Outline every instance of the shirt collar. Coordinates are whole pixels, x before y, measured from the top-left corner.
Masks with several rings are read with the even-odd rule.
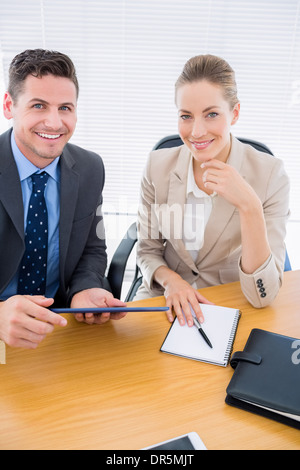
[[[186,195],[192,194],[196,197],[201,198],[205,198],[203,197],[209,198],[213,197],[216,195],[215,191],[213,194],[209,195],[207,194],[198,187],[195,181],[193,169],[193,156],[190,160],[188,172],[187,182],[187,186]]]
[[[21,182],[26,179],[34,173],[41,171],[41,169],[32,164],[22,153],[19,149],[15,141],[14,132],[12,132],[11,137],[11,143],[12,151],[18,170],[20,177]],[[59,167],[58,162],[59,164],[60,157],[58,157],[46,167],[42,170],[47,172],[55,181],[59,182]]]

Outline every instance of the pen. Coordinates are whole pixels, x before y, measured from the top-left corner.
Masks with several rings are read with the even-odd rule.
[[[199,332],[202,336],[206,342],[209,346],[209,347],[213,348],[213,347],[210,341],[203,330],[200,323],[197,318],[193,317],[194,324],[197,328]]]

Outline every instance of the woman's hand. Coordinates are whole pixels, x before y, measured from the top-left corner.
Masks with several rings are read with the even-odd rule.
[[[205,188],[215,192],[237,208],[239,212],[241,231],[241,269],[247,274],[252,274],[267,260],[271,253],[268,238],[262,205],[258,196],[254,190],[234,168],[227,164],[214,159],[201,165],[204,170],[203,176],[203,180]]]
[[[216,159],[213,159],[208,162],[201,164],[201,168],[204,169],[203,178],[204,187],[209,190],[215,192],[240,210],[243,211],[254,205],[260,204],[258,197],[253,189],[236,170],[236,169],[229,165]]]
[[[171,323],[173,320],[172,310],[176,315],[181,325],[185,325],[185,318],[189,326],[193,326],[192,310],[194,310],[196,316],[201,323],[204,319],[199,303],[212,304],[187,282],[181,278],[178,274],[165,266],[161,266],[156,271],[154,276],[156,281],[160,283],[165,289],[164,295],[166,299],[166,306],[170,308],[166,315]]]

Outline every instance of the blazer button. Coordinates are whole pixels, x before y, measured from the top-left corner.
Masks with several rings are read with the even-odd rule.
[[[259,279],[255,282],[258,284],[262,284],[263,283],[262,279]]]
[[[263,293],[264,291],[265,293],[265,287],[264,289],[263,287],[259,289],[259,292]]]
[[[266,297],[266,293],[264,292],[259,295],[263,298]]]

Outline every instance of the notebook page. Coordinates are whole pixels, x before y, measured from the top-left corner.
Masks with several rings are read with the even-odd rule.
[[[300,416],[285,412],[274,409],[264,406],[258,404],[247,400],[242,400],[245,402],[267,410],[284,416],[295,420],[300,422]]]
[[[195,326],[191,327],[185,325],[181,327],[176,317],[165,340],[162,346],[161,351],[202,361],[224,366],[227,365],[233,339],[232,334],[236,320],[240,312],[236,309],[212,305],[201,304],[201,308],[205,319],[201,325],[207,336],[211,341],[213,348],[209,347]]]

